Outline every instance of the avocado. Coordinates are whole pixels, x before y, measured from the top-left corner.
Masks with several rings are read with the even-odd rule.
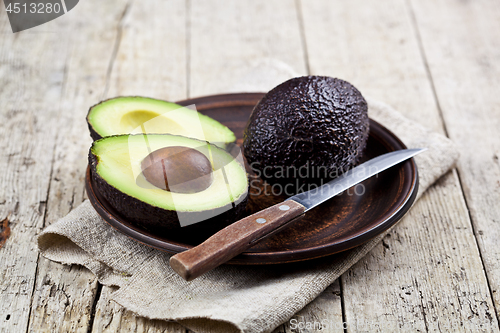
[[[231,130],[214,119],[183,106],[173,103],[145,97],[115,97],[101,102],[91,107],[87,116],[87,121],[91,136],[95,140],[108,136],[123,134],[152,133],[160,134],[165,133],[190,137],[201,140],[205,140],[224,148],[237,139]]]
[[[359,91],[351,84],[340,79],[323,76],[305,76],[291,79],[279,85],[267,93],[254,108],[248,121],[244,134],[243,148],[246,159],[255,174],[271,184],[280,184],[284,186],[274,191],[289,195],[314,188],[305,184],[320,184],[337,176],[351,168],[359,161],[367,142],[369,129],[369,120],[367,112],[367,103]]]
[[[89,152],[89,163],[94,186],[100,195],[123,217],[137,226],[151,231],[179,229],[182,225],[188,228],[213,232],[226,226],[240,218],[244,212],[247,200],[248,184],[246,171],[240,162],[223,149],[204,141],[168,134],[112,135],[93,142]],[[196,183],[204,183],[202,187],[179,192],[156,186],[150,182],[151,177],[146,178],[144,171],[158,166],[161,170],[168,162],[173,162],[174,166],[167,166],[174,176],[173,180],[177,185],[183,182],[175,181],[183,169],[188,176],[183,181],[192,180]],[[204,180],[200,181],[198,171],[191,170],[200,160],[209,162],[209,171],[202,165],[201,177],[209,175],[209,184]],[[148,161],[155,152],[153,163]],[[165,153],[165,149],[172,149],[177,152],[168,151]]]

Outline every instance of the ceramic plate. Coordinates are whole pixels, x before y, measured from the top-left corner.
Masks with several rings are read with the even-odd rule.
[[[418,176],[415,161],[411,159],[363,182],[357,191],[345,192],[306,213],[305,218],[288,228],[262,241],[247,251],[232,259],[229,263],[238,264],[271,264],[292,262],[317,258],[344,251],[359,245],[375,237],[396,223],[408,211],[415,199],[418,186]],[[96,211],[114,228],[135,240],[155,248],[172,253],[178,253],[199,244],[203,239],[172,232],[160,234],[141,229],[120,216],[97,191],[91,179],[89,168],[86,177],[86,187],[89,198]],[[198,111],[215,119],[229,127],[238,137],[237,143],[241,145],[244,127],[253,108],[262,97],[263,93],[241,93],[209,96],[177,102],[183,105],[195,104]],[[370,119],[370,133],[363,159],[366,160],[388,152],[407,148],[392,132]],[[269,191],[265,194],[264,187],[254,187],[249,198],[248,215],[285,199],[285,197],[275,196]],[[211,235],[203,235],[204,239]]]

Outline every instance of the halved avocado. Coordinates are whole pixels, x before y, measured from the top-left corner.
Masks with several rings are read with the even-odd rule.
[[[113,135],[145,133],[165,133],[184,136],[211,142],[223,148],[228,144],[236,140],[234,133],[228,128],[217,121],[196,111],[174,103],[143,97],[117,97],[102,102],[91,107],[87,116],[87,121],[91,135],[94,140]]]
[[[213,233],[240,218],[244,212],[247,200],[248,184],[246,171],[240,162],[224,150],[207,142],[181,136],[165,134],[121,135],[106,137],[95,141],[90,149],[89,156],[92,177],[97,190],[119,214],[139,226],[151,230],[176,229],[188,224],[184,229],[206,230]],[[157,187],[146,181],[140,165],[150,153],[166,147],[184,147],[197,150],[206,156],[211,163],[213,180],[208,188],[195,193],[175,193]]]

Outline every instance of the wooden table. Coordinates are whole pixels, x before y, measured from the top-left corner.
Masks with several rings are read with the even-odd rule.
[[[112,288],[100,285],[90,272],[78,266],[67,267],[42,258],[36,248],[36,234],[86,199],[83,179],[90,139],[84,119],[89,106],[105,98],[121,95],[141,95],[174,100],[229,91],[244,78],[247,71],[261,62],[280,62],[300,75],[313,74],[340,77],[353,83],[362,93],[391,104],[409,118],[453,139],[461,153],[457,168],[442,177],[412,209],[407,220],[392,231],[384,241],[277,332],[305,332],[307,323],[324,323],[323,332],[343,332],[342,321],[348,332],[403,331],[499,331],[500,289],[500,132],[500,2],[496,0],[467,1],[451,0],[388,0],[384,1],[272,0],[220,1],[214,0],[116,1],[82,0],[71,12],[44,25],[13,35],[3,5],[0,13],[0,220],[9,216],[10,237],[0,251],[0,330],[7,332],[41,331],[116,332],[186,332],[179,324],[142,319],[107,300]]]

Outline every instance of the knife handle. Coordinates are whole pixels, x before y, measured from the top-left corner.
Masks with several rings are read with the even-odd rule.
[[[188,250],[177,254],[170,258],[170,266],[183,278],[187,281],[189,281],[201,275],[222,264],[251,247],[259,241],[269,235],[277,229],[303,214],[306,208],[302,205],[292,200],[286,200],[233,223],[215,234],[199,245]]]

